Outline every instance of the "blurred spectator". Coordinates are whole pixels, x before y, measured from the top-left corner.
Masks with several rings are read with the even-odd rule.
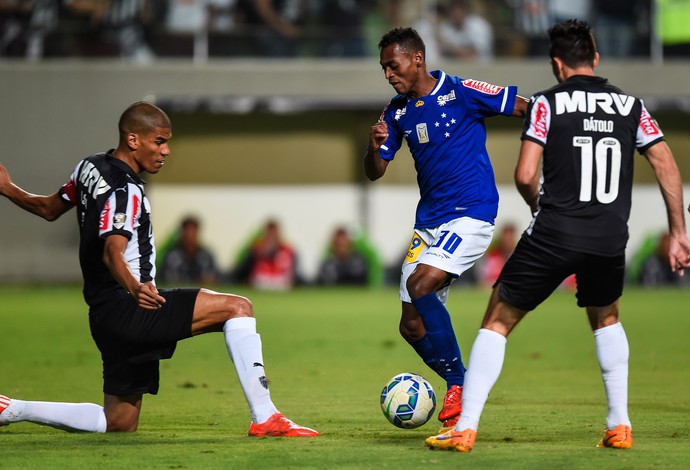
[[[550,5],[552,17],[554,22],[560,22],[568,20],[575,19],[589,22],[591,17],[591,0],[552,0]]]
[[[321,285],[366,285],[368,282],[369,268],[368,263],[363,254],[356,250],[354,243],[347,230],[343,227],[339,227],[334,231],[328,252],[320,267],[317,279],[317,283]]]
[[[169,57],[196,57],[200,55],[207,56],[206,34],[210,19],[210,0],[167,0],[162,31],[156,35],[154,45],[155,50],[158,55]]]
[[[593,22],[597,43],[597,49],[603,56],[623,58],[631,55],[636,42],[636,34],[638,18],[641,14],[645,0],[593,0]]]
[[[200,221],[191,215],[183,219],[180,225],[178,242],[165,253],[159,276],[162,282],[179,284],[184,283],[196,283],[211,284],[216,282],[220,279],[213,254],[200,244]]]
[[[513,252],[517,243],[517,230],[515,225],[511,223],[503,225],[498,236],[491,245],[484,256],[483,261],[479,266],[480,270],[479,276],[481,285],[485,287],[492,287],[499,275],[505,263]]]
[[[469,2],[465,0],[452,0],[448,3],[437,2],[419,19],[412,23],[412,27],[417,31],[424,41],[426,48],[426,61],[432,63],[444,58],[482,59],[487,60],[493,57],[493,26],[481,16],[473,12]]]
[[[169,0],[166,22],[166,29],[171,33],[193,35],[206,31],[209,15],[208,0]]]
[[[118,48],[120,57],[137,62],[150,62],[153,58],[153,53],[146,41],[144,31],[152,16],[152,7],[151,0],[109,0],[110,6],[107,16],[107,28]]]
[[[233,32],[235,25],[235,8],[238,0],[208,0],[208,26],[209,32],[228,33]]]
[[[640,285],[647,287],[658,287],[669,286],[688,285],[688,279],[687,275],[682,277],[672,271],[668,258],[670,242],[670,236],[667,232],[660,235],[655,251],[643,263],[639,278]]]
[[[237,29],[237,24],[240,19],[237,10],[238,0],[208,0],[208,56],[237,56],[246,54],[245,41],[241,36],[241,32]]]
[[[0,57],[4,56],[25,57],[31,60],[41,59],[45,55],[46,37],[57,27],[59,5],[57,0],[0,0]]]
[[[439,31],[441,20],[445,14],[445,9],[440,3],[436,3],[429,8],[421,17],[412,23],[412,27],[418,32],[425,44],[425,58],[427,63],[432,64],[436,64],[442,56],[439,41]]]
[[[88,57],[119,57],[140,62],[148,62],[154,57],[147,43],[144,32],[146,26],[152,18],[151,0],[65,0],[58,19],[59,33],[56,38],[46,39],[46,48],[53,48],[46,55],[60,55]]]
[[[302,36],[302,24],[306,11],[306,0],[240,0],[240,5],[243,10],[244,20],[251,36],[248,40],[254,45],[253,55],[271,57],[293,57],[299,55]]]
[[[549,40],[547,34],[547,29],[553,26],[554,23],[550,8],[550,0],[506,0],[513,9],[514,24],[518,34],[525,38],[526,43],[524,53],[528,56],[537,56],[539,57],[548,56]]]
[[[493,30],[491,24],[481,16],[473,12],[467,0],[450,0],[439,24],[437,38],[442,57],[465,59],[478,59],[487,60],[493,57]]]
[[[266,224],[262,231],[252,242],[246,254],[242,255],[233,277],[236,281],[248,284],[254,288],[264,290],[289,290],[298,282],[297,269],[297,259],[293,248],[283,241],[278,221],[271,219]]]
[[[366,46],[364,36],[364,20],[370,0],[330,0],[322,2],[315,2],[317,27],[317,36],[320,47],[318,52],[320,56],[333,57],[361,57],[366,55]]]
[[[68,56],[91,57],[118,56],[119,52],[117,45],[108,39],[107,30],[107,17],[110,6],[109,1],[89,0],[64,0],[58,20],[59,28],[58,37],[55,42],[59,44],[57,53]]]

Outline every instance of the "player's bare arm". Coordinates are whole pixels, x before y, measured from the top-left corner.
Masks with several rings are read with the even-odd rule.
[[[0,194],[8,199],[19,207],[29,212],[39,216],[49,221],[53,221],[69,210],[72,206],[64,202],[57,193],[50,195],[39,195],[28,193],[13,183],[5,167],[0,163]]]
[[[377,179],[384,175],[389,162],[381,158],[379,153],[381,145],[385,142],[388,137],[388,126],[384,121],[380,121],[371,127],[370,134],[369,145],[364,160],[364,168],[366,176],[372,181]]]
[[[523,140],[514,177],[516,186],[519,192],[529,207],[533,214],[538,210],[538,206],[540,194],[539,189],[539,179],[540,163],[543,150],[542,146],[534,142],[527,140]]]
[[[516,117],[525,117],[529,103],[529,99],[521,96],[517,94],[514,107],[512,116]]]
[[[662,141],[652,146],[645,152],[645,156],[654,170],[666,206],[671,240],[669,255],[669,260],[672,270],[682,275],[684,269],[690,267],[690,241],[687,236],[684,211],[682,179],[674,157],[666,142]]]
[[[132,297],[136,299],[139,306],[145,309],[154,310],[158,309],[166,301],[163,297],[159,295],[158,290],[152,282],[142,283],[134,277],[127,262],[124,254],[128,243],[128,239],[121,235],[114,234],[106,237],[104,249],[103,261],[120,285],[128,291]]]

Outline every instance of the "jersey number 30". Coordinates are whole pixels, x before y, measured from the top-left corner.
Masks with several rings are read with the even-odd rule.
[[[591,136],[574,136],[573,141],[573,146],[579,148],[581,152],[581,180],[579,200],[583,202],[588,202],[592,200],[592,189],[595,171],[596,173],[596,200],[603,204],[608,204],[616,200],[618,195],[621,164],[621,145],[618,139],[610,137],[602,138],[595,143]]]

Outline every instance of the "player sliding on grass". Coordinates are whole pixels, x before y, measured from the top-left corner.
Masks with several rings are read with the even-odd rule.
[[[5,168],[0,164],[0,193],[21,208],[52,221],[76,206],[80,233],[80,261],[84,282],[84,298],[89,307],[90,330],[102,356],[104,384],[104,405],[24,401],[0,396],[0,425],[24,421],[42,424],[70,431],[105,432],[132,432],[138,428],[143,393],[157,394],[159,386],[159,360],[172,357],[177,341],[204,333],[222,331],[251,412],[250,436],[319,436],[316,431],[295,424],[279,412],[271,400],[263,365],[262,349],[251,302],[243,297],[200,289],[181,289],[157,290],[155,283],[155,251],[150,207],[139,172],[155,174],[161,169],[170,153],[168,141],[172,137],[170,120],[162,110],[147,102],[138,102],[126,108],[119,121],[119,143],[117,149],[88,157],[78,164],[67,183],[56,193],[48,196],[30,194],[13,184]]]
[[[667,210],[671,243],[668,255],[672,269],[682,274],[690,265],[690,242],[686,233],[681,177],[675,161],[661,131],[640,100],[625,94],[605,79],[594,75],[599,58],[590,28],[586,23],[572,20],[558,24],[549,30],[551,65],[559,85],[537,94],[532,98],[525,124],[515,177],[517,188],[535,216],[496,282],[481,328],[471,350],[460,418],[454,429],[426,439],[429,447],[468,452],[472,449],[483,407],[503,365],[507,336],[524,316],[539,305],[570,275],[576,274],[578,306],[585,307],[594,336],[595,347],[602,374],[608,405],[605,433],[599,447],[631,448],[633,441],[627,406],[629,344],[619,319],[618,302],[624,286],[625,249],[628,238],[627,221],[630,213],[635,148],[645,156],[656,175]],[[543,182],[539,188],[541,161]]]
[[[452,428],[457,421],[461,408],[461,397],[465,371],[459,347],[445,303],[449,285],[481,257],[491,242],[498,205],[498,194],[486,146],[485,118],[497,115],[524,116],[528,101],[518,96],[516,86],[502,87],[474,80],[447,75],[443,70],[428,72],[425,61],[425,45],[415,30],[408,28],[396,28],[385,34],[379,43],[380,63],[386,78],[398,94],[385,109],[378,122],[371,129],[368,149],[364,159],[365,175],[372,181],[382,177],[405,138],[414,159],[420,193],[413,236],[408,254],[403,263],[400,287],[402,306],[400,332],[428,366],[446,380],[447,390],[442,409],[438,416],[444,428]]]

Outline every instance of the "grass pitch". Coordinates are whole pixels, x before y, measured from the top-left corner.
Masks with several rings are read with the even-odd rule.
[[[647,291],[628,289],[622,300],[622,318],[631,346],[630,377],[630,411],[635,437],[635,448],[625,451],[595,448],[605,424],[606,405],[591,334],[583,311],[577,308],[572,293],[559,292],[525,319],[510,337],[503,372],[488,401],[472,454],[426,450],[422,441],[437,430],[436,419],[416,430],[399,430],[385,421],[378,404],[380,391],[387,379],[402,371],[418,372],[428,378],[442,399],[444,386],[396,333],[400,309],[396,290],[308,289],[285,293],[265,293],[232,289],[253,299],[264,346],[266,369],[275,403],[290,419],[319,430],[323,436],[313,439],[258,439],[246,437],[250,415],[220,334],[211,334],[181,342],[173,360],[162,362],[160,395],[145,397],[139,431],[134,434],[72,434],[23,422],[0,428],[0,469],[64,469],[311,468],[565,468],[581,469],[687,468],[690,461],[690,342],[690,293],[686,291]],[[100,358],[88,332],[87,310],[78,287],[0,287],[0,394],[30,400],[102,403]],[[448,304],[466,360],[489,296],[486,290],[454,289]]]

